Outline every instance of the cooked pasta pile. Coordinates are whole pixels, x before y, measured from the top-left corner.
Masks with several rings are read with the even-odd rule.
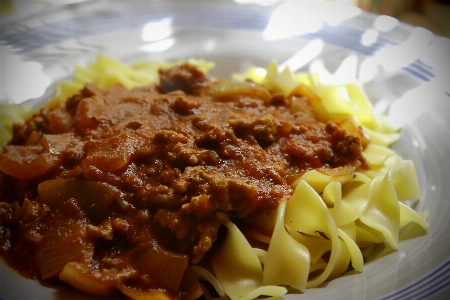
[[[348,122],[349,128],[360,127],[370,141],[364,151],[364,156],[370,164],[370,170],[360,169],[350,173],[328,174],[317,169],[305,173],[292,184],[294,192],[291,198],[280,205],[276,213],[262,216],[243,231],[231,223],[227,224],[228,234],[224,243],[213,257],[213,269],[217,279],[214,286],[221,286],[220,295],[226,294],[232,299],[253,299],[261,295],[279,296],[285,294],[288,286],[300,290],[317,287],[325,281],[338,277],[348,270],[350,264],[355,271],[362,272],[365,259],[376,245],[385,243],[395,251],[399,246],[399,230],[412,221],[427,229],[428,212],[418,213],[405,204],[405,200],[418,200],[420,196],[417,175],[412,161],[403,159],[388,147],[400,137],[398,131],[388,125],[383,116],[376,116],[369,100],[360,86],[354,83],[337,86],[322,85],[317,74],[302,73],[294,74],[287,69],[279,73],[277,63],[271,63],[267,69],[252,67],[242,74],[233,75],[238,80],[250,79],[285,94],[289,94],[296,90],[304,91],[301,95],[308,95],[318,119]],[[257,246],[264,244],[264,250]]]
[[[405,200],[419,200],[420,194],[416,171],[412,161],[405,160],[388,147],[399,138],[399,132],[388,125],[384,117],[375,115],[371,103],[360,86],[355,83],[340,85],[324,85],[317,74],[303,73],[293,73],[287,68],[280,72],[276,63],[272,61],[267,68],[252,67],[243,73],[233,75],[234,79],[240,81],[250,80],[265,87],[275,93],[307,99],[317,120],[324,122],[332,121],[351,133],[359,135],[364,146],[363,156],[371,168],[348,169],[344,166],[331,169],[315,169],[299,175],[291,184],[293,191],[291,198],[281,202],[276,210],[262,213],[238,225],[229,220],[225,225],[227,233],[223,240],[211,254],[211,269],[201,263],[191,268],[200,280],[209,282],[212,289],[204,289],[204,296],[212,298],[214,294],[240,300],[252,299],[262,296],[283,296],[291,288],[301,291],[319,286],[326,281],[340,276],[351,268],[359,272],[363,271],[364,262],[377,244],[385,244],[394,250],[399,248],[399,233],[402,227],[413,221],[426,230],[428,216],[426,212],[417,213],[406,204]],[[126,64],[100,54],[96,61],[86,67],[75,67],[73,80],[57,83],[53,99],[48,105],[53,106],[78,92],[87,83],[93,83],[103,90],[120,83],[129,89],[154,83],[158,80],[158,70],[176,65],[178,63],[145,62]],[[2,107],[1,128],[3,145],[11,137],[10,133],[13,122],[21,122],[22,109],[16,111]],[[190,60],[206,73],[214,64],[204,61]],[[301,110],[305,102],[293,103]]]

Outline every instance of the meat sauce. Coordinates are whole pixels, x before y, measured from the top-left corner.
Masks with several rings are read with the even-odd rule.
[[[52,109],[43,109],[24,124],[14,126],[13,138],[0,155],[0,252],[6,262],[27,277],[48,281],[58,277],[85,291],[107,296],[119,290],[133,298],[134,293],[153,291],[160,292],[172,299],[194,299],[202,295],[198,282],[190,269],[190,265],[199,263],[217,239],[220,226],[228,220],[243,220],[261,212],[275,209],[279,202],[290,197],[292,181],[311,169],[356,168],[363,165],[361,136],[342,129],[338,124],[317,122],[307,98],[300,95],[282,96],[251,82],[213,81],[191,64],[185,64],[160,73],[160,84],[128,90],[119,85],[103,91],[90,83],[65,102]]]

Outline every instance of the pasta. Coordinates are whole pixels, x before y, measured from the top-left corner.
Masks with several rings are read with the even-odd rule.
[[[240,83],[249,80],[273,92],[295,99],[307,99],[307,101],[293,101],[292,110],[304,111],[306,102],[317,119],[323,122],[333,121],[346,131],[358,136],[364,148],[362,154],[367,165],[350,166],[346,165],[328,169],[320,168],[311,169],[291,180],[292,195],[280,202],[275,210],[266,210],[239,224],[229,220],[224,223],[227,233],[211,254],[210,267],[204,264],[192,265],[192,271],[202,282],[209,282],[210,290],[203,288],[205,298],[214,294],[234,300],[254,299],[261,296],[281,297],[291,289],[302,291],[319,286],[324,282],[339,277],[350,268],[363,273],[364,262],[374,245],[385,243],[396,251],[399,246],[399,233],[402,227],[414,221],[426,230],[428,216],[427,212],[417,213],[406,204],[406,200],[419,200],[420,194],[417,176],[413,162],[403,159],[388,147],[399,138],[398,130],[390,127],[382,116],[375,115],[371,104],[361,87],[354,83],[334,86],[321,84],[318,74],[302,73],[294,74],[287,68],[280,72],[276,63],[272,61],[266,69],[251,66],[245,73],[234,74],[233,78]],[[92,83],[105,90],[120,83],[128,89],[157,82],[159,69],[168,69],[181,63],[144,62],[125,64],[100,54],[96,61],[86,67],[75,66],[73,80],[56,83],[55,94],[47,107],[55,107],[82,89],[85,84]],[[59,278],[86,292],[109,294],[110,288],[94,280],[95,275],[86,283],[81,265],[72,262],[43,271],[50,277],[61,271]],[[6,132],[3,145],[11,136],[12,123],[23,122],[24,109],[2,108],[1,130]],[[171,299],[166,293],[158,292],[147,294],[122,286],[120,290],[133,299]],[[227,93],[245,92],[248,86],[233,83],[231,88],[224,85],[209,92],[218,98]],[[102,205],[108,205],[114,198],[112,190],[92,184],[89,189],[100,190],[98,197],[104,199]],[[70,182],[73,197],[82,198],[84,185],[75,179]],[[53,206],[51,188],[41,184],[39,193],[41,197],[48,199],[46,205]],[[214,67],[212,63],[199,60],[189,61],[205,72]],[[108,161],[102,163],[107,171],[114,171],[116,167]],[[56,184],[67,185],[69,181],[58,181],[47,182],[53,188]],[[259,89],[251,91],[264,99],[266,93]],[[74,249],[73,259],[78,255],[78,249]],[[126,207],[127,203],[121,200],[120,205]],[[177,285],[184,279],[182,274]],[[142,251],[157,251],[146,248]],[[181,262],[186,258],[176,257]]]
[[[23,123],[25,116],[29,112],[30,108],[22,106],[17,106],[6,103],[1,102],[0,105],[0,146],[5,145],[12,137],[12,130],[13,124],[19,124]]]
[[[334,176],[313,170],[306,173],[293,183],[295,189],[291,198],[279,207],[271,239],[262,239],[253,233],[248,236],[268,245],[268,251],[264,260],[264,284],[285,285],[300,290],[316,287],[325,281],[338,277],[347,270],[349,263],[357,272],[362,272],[364,261],[362,248],[368,248],[374,244],[386,241],[392,249],[398,249],[398,235],[401,227],[413,221],[426,230],[428,213],[417,213],[404,203],[405,200],[418,200],[420,195],[416,172],[411,161],[403,160],[388,147],[399,138],[398,131],[389,126],[383,118],[375,116],[369,100],[355,83],[342,86],[320,86],[319,78],[312,74],[290,74],[288,69],[278,74],[276,63],[272,63],[266,70],[251,67],[246,73],[234,75],[236,79],[250,78],[257,82],[288,94],[300,84],[306,85],[314,90],[321,100],[323,106],[316,110],[325,119],[338,120],[345,119],[350,120],[356,126],[360,126],[369,137],[370,142],[363,153],[371,166],[371,170],[357,170],[351,173]],[[236,244],[232,249],[237,253],[244,246]],[[330,256],[327,262],[322,259],[323,255],[330,251]],[[320,274],[311,278],[307,274],[316,274],[319,269]],[[273,220],[264,220],[265,226]],[[269,292],[266,296],[277,296]]]

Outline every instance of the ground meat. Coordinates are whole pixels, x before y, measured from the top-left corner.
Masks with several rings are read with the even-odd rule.
[[[159,70],[160,82],[160,86],[163,92],[166,93],[174,91],[182,91],[187,94],[192,95],[199,95],[204,87],[208,85],[211,81],[208,77],[195,66],[186,62],[185,64],[178,66],[172,68],[167,70]]]
[[[54,203],[43,205],[36,187],[40,182],[53,179],[79,179],[101,183],[103,187],[97,205],[108,212],[108,218],[93,220],[83,197],[90,197],[92,191],[68,191],[68,201],[78,210],[80,217],[66,216],[75,220],[72,228],[83,228],[80,240],[90,247],[86,253],[93,253],[88,266],[99,272],[104,268],[124,266],[131,267],[124,261],[132,259],[128,253],[143,244],[158,245],[144,248],[151,252],[161,248],[189,257],[191,263],[197,263],[212,246],[223,223],[230,219],[239,220],[260,212],[275,209],[282,199],[288,199],[292,193],[291,181],[309,170],[320,168],[327,169],[357,164],[361,159],[362,147],[359,136],[347,132],[334,123],[325,124],[314,120],[310,110],[292,112],[295,100],[281,95],[273,95],[271,102],[264,101],[258,96],[252,97],[250,84],[244,96],[233,94],[233,98],[217,101],[205,92],[211,80],[197,68],[189,63],[160,72],[160,85],[126,90],[122,85],[103,91],[90,84],[63,104],[51,110],[43,110],[19,127],[15,127],[13,140],[0,157],[0,187],[8,186],[7,192],[1,192],[0,225],[3,231],[2,244],[15,243],[15,249],[22,249],[32,243],[39,253],[39,243],[49,223],[47,216],[57,215],[51,223],[58,227],[65,210]],[[136,272],[117,268],[118,280],[132,282]],[[25,212],[20,220],[15,220],[12,215],[14,210]],[[35,268],[35,258],[31,255],[24,262]],[[11,238],[13,232],[25,238],[19,241]],[[6,250],[2,254],[13,259],[17,258]],[[45,172],[31,172],[43,167]],[[257,91],[260,96],[262,87],[258,86]]]

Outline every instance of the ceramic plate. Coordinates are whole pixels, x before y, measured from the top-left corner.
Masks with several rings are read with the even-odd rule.
[[[400,250],[366,263],[363,273],[352,273],[300,294],[285,297],[290,299],[444,299],[450,292],[450,183],[450,141],[449,137],[450,87],[449,81],[450,63],[450,42],[425,30],[400,23],[393,18],[362,13],[359,9],[330,2],[312,1],[273,1],[271,5],[240,4],[230,1],[92,1],[47,10],[21,21],[3,24],[0,28],[1,66],[0,97],[2,101],[40,105],[50,96],[53,81],[70,77],[74,64],[85,65],[94,60],[99,52],[127,62],[146,60],[173,60],[199,58],[215,61],[216,66],[211,75],[217,77],[229,76],[233,72],[242,71],[251,65],[266,67],[271,60],[275,60],[282,66],[290,66],[293,70],[320,72],[325,79],[331,82],[360,80],[373,103],[377,113],[387,114],[393,125],[403,126],[401,138],[393,147],[399,154],[415,163],[421,187],[421,200],[413,207],[418,211],[430,211],[429,228],[426,233],[411,236],[412,228],[404,228],[400,235]],[[95,299],[67,286],[45,287],[34,281],[23,279],[0,262],[0,299]]]

